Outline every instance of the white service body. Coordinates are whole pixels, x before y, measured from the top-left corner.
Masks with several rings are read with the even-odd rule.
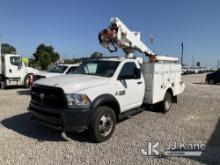
[[[177,63],[169,63],[164,62],[158,63],[148,63],[148,62],[141,65],[141,69],[143,73],[145,81],[145,97],[144,101],[145,103],[154,104],[163,100],[166,92],[169,88],[172,90],[173,96],[177,96],[178,94],[182,93],[185,87],[185,85],[182,80],[181,71],[181,65]]]

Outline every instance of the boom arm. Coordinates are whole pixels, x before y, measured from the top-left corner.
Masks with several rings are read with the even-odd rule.
[[[110,21],[110,25],[108,29],[106,29],[102,30],[99,34],[99,41],[102,46],[106,48],[111,52],[113,52],[117,51],[117,48],[121,48],[125,53],[127,58],[132,58],[134,53],[132,52],[137,51],[144,54],[149,57],[150,61],[151,62],[164,61],[177,62],[178,58],[173,57],[159,56],[155,56],[157,55],[153,52],[141,41],[140,36],[140,32],[134,32],[129,30],[126,26],[120,19],[116,17],[112,17]]]
[[[100,44],[106,48],[111,52],[113,52],[117,51],[117,48],[122,48],[122,50],[126,53],[126,57],[130,58],[133,57],[133,52],[136,51],[143,53],[147,56],[150,57],[150,61],[156,61],[155,54],[155,53],[150,50],[140,39],[140,32],[133,32],[129,30],[126,26],[120,19],[116,17],[112,17],[110,21],[110,25],[108,29],[106,29],[102,30],[99,34],[99,38]]]

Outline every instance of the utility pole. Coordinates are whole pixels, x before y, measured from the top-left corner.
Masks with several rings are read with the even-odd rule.
[[[220,67],[220,60],[217,60],[217,69],[219,69]]]
[[[182,41],[181,46],[181,66],[183,66],[183,54],[184,46]]]
[[[192,65],[194,68],[194,57],[193,55],[193,60]]]
[[[2,74],[2,60],[1,47],[1,34],[0,36],[0,74]],[[0,75],[0,82],[2,78],[1,77]],[[2,88],[2,84],[0,83],[1,88]]]

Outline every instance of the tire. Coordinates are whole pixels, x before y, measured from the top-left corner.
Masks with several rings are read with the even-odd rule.
[[[214,79],[210,79],[208,82],[208,84],[213,85],[215,84],[215,80]]]
[[[0,82],[1,84],[0,83],[1,89],[4,89],[2,90],[6,89],[6,86],[4,81],[2,81]]]
[[[95,112],[92,120],[88,130],[91,138],[92,138],[93,141],[98,142],[98,143],[103,142],[109,139],[112,135],[114,131],[116,122],[116,116],[114,110],[109,107],[103,106],[101,106],[97,108]]]
[[[29,74],[25,76],[24,81],[24,87],[26,88],[30,88],[31,86],[29,79],[31,75],[32,77],[33,75],[34,74]]]
[[[171,107],[172,101],[172,97],[171,93],[167,91],[165,94],[164,100],[159,104],[160,110],[164,113],[170,112],[169,111]]]

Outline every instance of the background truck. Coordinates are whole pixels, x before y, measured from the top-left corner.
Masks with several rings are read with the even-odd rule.
[[[38,73],[38,70],[26,66],[22,60],[20,55],[14,54],[5,54],[1,55],[0,53],[0,84],[2,89],[3,89],[8,86],[21,85],[23,85],[27,87],[29,86],[29,81],[31,76],[34,74]]]
[[[80,64],[57,64],[47,71],[42,71],[36,74],[34,74],[33,79],[33,81],[40,80],[38,79],[52,77],[61,75],[66,74],[72,74],[76,69],[79,65]]]
[[[217,71],[210,73],[206,75],[206,80],[208,83],[209,84],[214,85],[212,84],[220,83],[220,69],[217,70]]]
[[[63,131],[83,131],[88,129],[91,137],[97,142],[103,142],[110,138],[114,132],[116,121],[124,117],[129,116],[137,111],[144,103],[152,105],[157,105],[164,112],[169,112],[172,102],[177,102],[177,95],[184,91],[185,85],[182,81],[181,72],[181,66],[178,62],[177,58],[161,56],[156,56],[140,39],[140,33],[132,32],[117,18],[112,18],[109,28],[101,31],[99,35],[100,44],[107,48],[113,53],[118,48],[122,48],[126,54],[125,57],[107,58],[89,60],[85,61],[75,70],[74,74],[70,75],[58,76],[36,81],[32,87],[31,94],[31,100],[29,106],[33,119],[36,119],[46,126]],[[150,62],[144,62],[143,58],[135,57],[133,54],[134,51],[142,52],[150,58]]]

